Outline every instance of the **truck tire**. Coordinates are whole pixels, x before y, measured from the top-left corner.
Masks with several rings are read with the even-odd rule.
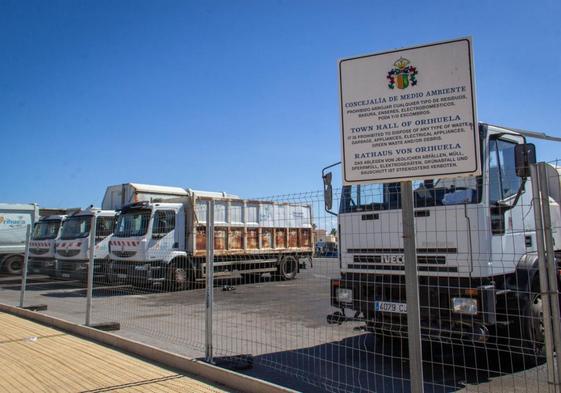
[[[7,258],[4,262],[4,268],[7,273],[13,275],[19,275],[22,273],[22,269],[24,260],[23,256],[15,255]]]
[[[524,341],[526,342],[532,356],[543,356],[545,347],[545,332],[544,328],[543,305],[541,295],[540,293],[531,293],[531,297],[527,307],[528,307],[527,315],[527,323],[528,339]]]
[[[291,280],[295,278],[298,271],[298,260],[293,256],[289,255],[283,257],[277,266],[277,270],[276,277],[282,280]]]
[[[545,359],[545,338],[543,312],[543,305],[541,295],[539,289],[539,281],[532,286],[532,292],[529,293],[529,299],[521,310],[517,328],[520,336],[519,348],[514,348],[514,350],[523,351],[526,365],[535,365]]]
[[[175,260],[170,263],[167,269],[166,279],[164,289],[168,291],[172,291],[183,290],[194,287],[194,281],[192,269],[188,269],[188,264],[183,260]]]

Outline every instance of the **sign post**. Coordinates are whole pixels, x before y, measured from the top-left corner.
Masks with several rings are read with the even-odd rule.
[[[423,393],[422,350],[420,320],[420,314],[419,291],[418,287],[416,246],[414,220],[414,205],[412,183],[411,181],[401,181],[401,190],[402,224],[404,251],[406,300],[407,306],[408,345],[410,364],[410,374],[411,392]]]
[[[423,392],[420,316],[414,217],[413,180],[435,179],[479,176],[481,172],[479,137],[474,93],[475,89],[471,38],[458,39],[341,60],[339,64],[340,82],[343,179],[345,185],[372,183],[400,183],[408,331],[412,392]]]

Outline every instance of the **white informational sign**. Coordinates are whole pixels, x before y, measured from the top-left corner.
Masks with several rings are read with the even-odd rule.
[[[343,175],[345,184],[372,182],[392,182],[417,179],[430,179],[448,177],[476,176],[481,174],[481,165],[478,127],[476,118],[474,81],[471,38],[454,40],[342,60],[339,64],[342,132]]]

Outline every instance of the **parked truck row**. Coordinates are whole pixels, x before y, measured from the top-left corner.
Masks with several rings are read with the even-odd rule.
[[[108,187],[101,207],[41,216],[36,205],[20,205],[8,210],[0,204],[0,231],[17,227],[23,233],[27,224],[36,222],[29,247],[31,270],[65,278],[85,279],[91,253],[90,244],[94,245],[95,277],[113,282],[162,287],[187,288],[205,280],[209,207],[213,208],[215,277],[228,278],[238,274],[253,280],[266,272],[285,280],[293,279],[312,257],[314,250],[312,211],[309,205],[245,199],[225,193],[129,183]],[[414,199],[422,335],[427,340],[479,344],[503,341],[513,342],[534,354],[540,354],[544,346],[543,311],[539,282],[536,231],[533,212],[533,197],[528,168],[536,159],[535,146],[526,142],[527,137],[553,138],[538,134],[479,124],[483,176],[454,179],[431,179],[415,182]],[[367,329],[382,337],[402,337],[407,335],[407,307],[405,293],[400,183],[343,186],[338,212],[332,213],[331,174],[324,171],[325,209],[339,218],[337,232],[341,272],[339,278],[331,280],[331,305],[339,310],[328,316],[328,322],[363,321]],[[548,165],[549,201],[557,267],[561,268],[561,195],[560,168]],[[0,262],[13,272],[21,267],[12,261],[24,250],[25,242],[17,230],[19,245],[9,249],[0,244],[3,255]]]
[[[30,224],[33,228],[30,245],[38,259],[47,258],[54,256],[54,240],[58,235],[60,228],[61,222],[67,213],[76,211],[79,209],[40,208],[38,204],[33,203],[25,204],[16,204],[0,203],[0,270],[12,274],[20,274],[24,259],[26,243],[27,228]]]
[[[226,193],[197,191],[179,188],[130,183],[107,187],[101,208],[90,207],[64,215],[49,215],[35,224],[29,250],[31,271],[61,278],[86,281],[92,241],[94,245],[94,278],[115,283],[127,283],[144,286],[183,288],[194,286],[206,278],[207,233],[207,212],[212,203],[214,214],[214,272],[216,278],[230,278],[239,273],[246,279],[253,280],[266,272],[284,280],[294,279],[301,268],[305,268],[313,253],[313,239],[311,207],[307,205],[248,200]]]

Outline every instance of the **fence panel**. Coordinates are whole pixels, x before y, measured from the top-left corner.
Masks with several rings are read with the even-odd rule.
[[[0,273],[0,290],[1,298],[3,303],[16,306],[20,305],[20,299],[21,277],[17,273],[21,272],[24,262],[24,257],[25,247],[27,249],[26,238],[29,225],[21,225],[13,226],[3,225],[0,229],[0,248],[3,252],[0,255],[1,268]]]
[[[346,187],[336,191],[335,206],[341,206],[338,218],[325,212],[322,193],[311,193],[265,198],[282,204],[312,206],[315,233],[338,232],[339,250],[334,252],[323,241],[316,244],[312,260],[293,277],[288,278],[280,271],[251,274],[238,271],[241,277],[217,288],[214,321],[214,350],[218,364],[241,369],[252,366],[251,375],[277,374],[276,381],[307,391],[410,391],[407,340],[407,319],[399,184]],[[503,196],[513,204],[509,209],[489,199],[494,195],[483,195],[483,190],[495,190],[497,180],[487,176],[485,182],[475,180],[434,180],[415,183],[414,195],[423,359],[424,387],[425,391],[555,391],[555,386],[548,382],[543,331],[543,312],[537,270],[537,249],[530,178],[520,181],[504,176]],[[291,245],[291,217],[278,215],[285,223],[271,232],[280,258],[283,245]],[[329,297],[338,292],[339,307],[334,307]],[[225,244],[230,244],[237,234],[225,233]],[[242,269],[245,257],[239,257],[237,268]],[[276,226],[263,217],[267,227]]]
[[[184,231],[173,231],[173,214],[168,209],[169,214],[162,215],[142,209],[122,211],[117,220],[115,232],[108,242],[108,255],[106,259],[99,262],[104,264],[105,279],[95,283],[93,300],[92,321],[94,325],[110,325],[117,322],[121,327],[117,334],[176,353],[194,358],[203,357],[205,348],[205,304],[204,281],[198,280],[190,282],[187,276],[187,259],[182,256],[174,257],[175,253],[183,255],[175,245]],[[161,229],[162,221],[168,219],[167,228]]]
[[[30,255],[24,306],[46,304],[48,314],[79,323],[86,323],[88,257],[94,256],[91,325],[105,328],[120,324],[118,334],[180,354],[212,361],[218,365],[305,392],[409,392],[411,387],[408,347],[405,263],[399,183],[345,187],[333,190],[333,213],[325,210],[324,192],[311,192],[240,201],[226,198],[213,206],[204,197],[188,210],[182,203],[149,212],[141,206],[122,211],[112,232],[96,232],[94,255],[87,246],[86,222],[76,222],[72,231],[52,240],[37,231],[29,242]],[[554,392],[559,387],[554,350],[561,322],[555,308],[559,303],[559,280],[561,232],[561,190],[556,163],[542,168],[536,185],[528,176],[514,175],[492,161],[486,175],[480,179],[434,179],[413,183],[415,226],[421,326],[423,385],[426,392],[470,391],[507,392]],[[19,304],[21,277],[4,275],[0,279],[0,302]],[[214,285],[211,299],[205,291],[209,245],[212,249]],[[212,299],[212,323],[205,319]],[[206,217],[212,211],[215,220]]]

